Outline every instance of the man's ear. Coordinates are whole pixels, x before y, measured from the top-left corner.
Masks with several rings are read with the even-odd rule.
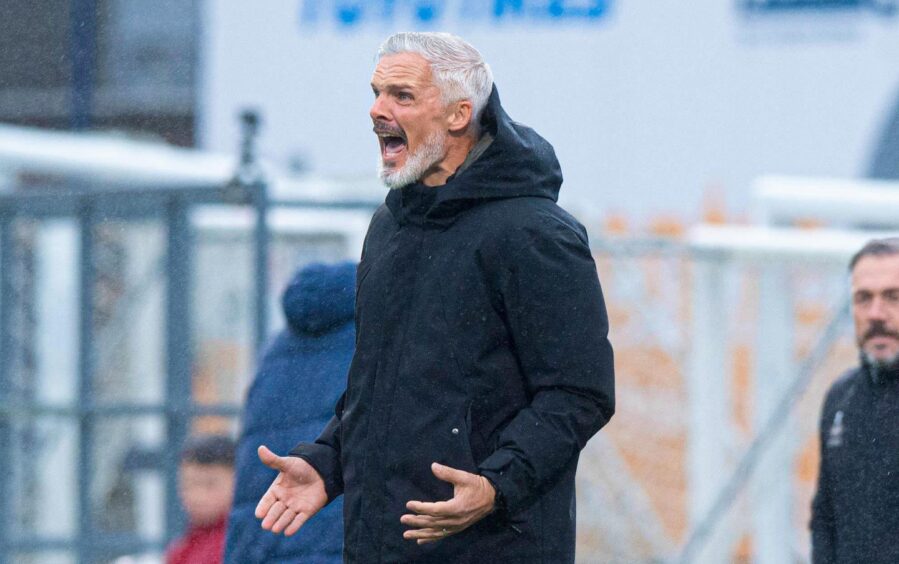
[[[473,108],[470,100],[465,99],[451,104],[448,117],[448,132],[457,134],[466,132],[472,120],[472,112]]]

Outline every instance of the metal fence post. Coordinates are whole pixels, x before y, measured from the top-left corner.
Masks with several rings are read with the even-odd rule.
[[[95,71],[97,24],[97,11],[96,0],[72,0],[70,8],[72,72],[71,87],[71,125],[73,130],[83,130],[90,128],[93,87]]]
[[[754,378],[754,402],[753,423],[757,433],[772,416],[782,398],[788,391],[791,383],[795,380],[793,354],[793,329],[794,320],[787,273],[783,264],[761,266],[759,317],[757,340],[758,357]],[[789,422],[773,441],[768,451],[762,454],[755,474],[751,500],[755,550],[755,563],[760,564],[773,564],[790,561],[793,556],[792,519],[793,434]]]
[[[79,252],[79,285],[78,406],[78,467],[77,472],[78,522],[77,561],[81,564],[92,564],[92,556],[94,532],[91,493],[91,479],[93,467],[94,428],[93,399],[93,374],[95,366],[94,335],[94,299],[95,267],[94,260],[95,242],[94,238],[95,220],[92,204],[87,197],[80,201],[79,212],[80,245]]]
[[[704,518],[714,505],[717,494],[723,485],[729,469],[728,452],[731,436],[729,371],[726,366],[725,340],[723,334],[728,316],[724,301],[724,262],[716,256],[705,256],[694,266],[692,300],[692,335],[693,343],[687,376],[687,388],[689,412],[688,443],[688,478],[689,498],[688,513],[692,529],[702,526]],[[690,555],[689,562],[717,563],[729,560],[729,535],[718,532],[710,542],[699,547],[700,553]]]
[[[0,222],[0,393],[4,394],[0,402],[5,410],[9,406],[8,393],[10,389],[9,360],[12,350],[10,321],[11,317],[12,294],[11,281],[12,253],[11,220],[5,216]],[[0,473],[0,564],[10,561],[10,550],[9,550],[13,502],[10,481],[11,475],[8,468]],[[0,415],[0,459],[7,465],[12,460],[11,429],[10,413],[3,411]]]
[[[166,285],[165,323],[166,331],[166,408],[168,433],[165,472],[165,483],[167,492],[165,521],[166,541],[170,541],[182,532],[185,524],[184,514],[176,495],[180,449],[189,432],[192,402],[192,375],[193,357],[192,334],[192,261],[193,249],[188,204],[177,198],[171,198],[167,210]]]

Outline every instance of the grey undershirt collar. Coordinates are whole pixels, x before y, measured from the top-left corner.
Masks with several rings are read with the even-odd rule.
[[[493,142],[494,138],[490,133],[485,132],[469,152],[464,161],[457,170],[455,174],[459,174],[468,168],[480,157]]]

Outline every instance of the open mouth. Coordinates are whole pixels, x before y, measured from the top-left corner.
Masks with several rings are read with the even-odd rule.
[[[407,148],[407,140],[403,132],[400,130],[381,128],[376,127],[374,130],[379,139],[382,157],[383,161],[392,161],[397,159]]]

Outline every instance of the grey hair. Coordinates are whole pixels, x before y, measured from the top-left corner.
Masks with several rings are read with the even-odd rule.
[[[458,36],[442,32],[401,32],[388,37],[379,47],[378,60],[386,56],[404,53],[417,53],[429,62],[435,83],[440,90],[445,104],[467,99],[472,102],[472,123],[476,132],[482,112],[486,106],[493,87],[493,75],[489,66],[478,51],[470,44]]]
[[[857,252],[852,257],[849,264],[849,271],[852,272],[859,261],[866,256],[878,256],[899,255],[899,237],[889,237],[881,239],[873,239],[868,242]]]

